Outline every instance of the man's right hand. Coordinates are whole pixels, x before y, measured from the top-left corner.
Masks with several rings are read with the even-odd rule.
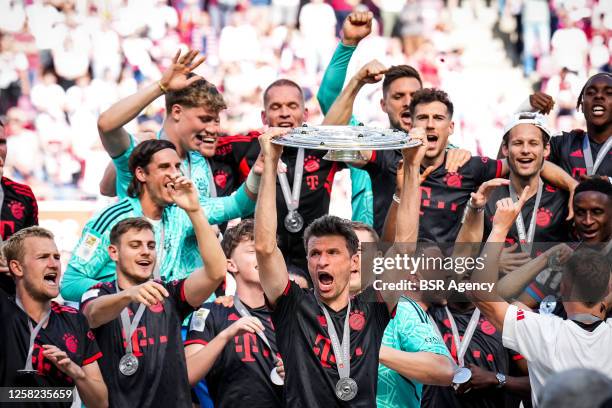
[[[142,284],[134,286],[126,290],[132,302],[138,302],[144,304],[148,307],[164,302],[164,298],[170,295],[164,286],[157,282],[151,280]]]
[[[236,336],[241,334],[247,332],[255,334],[257,332],[262,332],[265,330],[263,325],[259,319],[255,317],[251,316],[246,316],[241,318],[237,321],[232,324],[222,332],[227,338],[229,340]]]
[[[500,272],[507,274],[517,269],[532,260],[531,259],[530,254],[521,251],[519,252],[515,252],[519,245],[515,243],[508,247],[503,248],[500,255],[499,262],[499,268]]]
[[[529,96],[530,105],[539,112],[543,114],[549,114],[554,107],[555,103],[552,97],[542,92],[536,92]]]
[[[202,57],[195,59],[199,53],[197,50],[191,50],[182,56],[180,49],[173,58],[173,62],[163,74],[159,82],[167,91],[176,91],[186,88],[196,81],[202,79],[201,77],[196,75],[188,78],[188,75],[204,61],[206,57]]]
[[[282,146],[277,144],[272,143],[271,140],[275,138],[283,135],[288,133],[290,129],[284,128],[269,128],[264,134],[260,135],[258,139],[261,148],[261,152],[265,159],[270,158],[274,160],[278,160],[282,153]]]
[[[372,12],[352,12],[344,21],[342,29],[342,43],[347,46],[357,46],[360,41],[371,33],[373,14]]]
[[[378,82],[382,79],[384,75],[387,71],[387,69],[382,63],[377,60],[372,60],[363,66],[358,72],[355,76],[355,78],[359,83],[364,84],[372,84]]]
[[[479,208],[483,207],[487,202],[491,193],[495,188],[506,185],[509,185],[509,180],[501,178],[496,178],[487,181],[481,184],[477,191],[471,194],[471,203],[474,207]]]

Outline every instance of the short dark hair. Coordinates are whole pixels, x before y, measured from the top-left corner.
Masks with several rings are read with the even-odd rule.
[[[610,78],[612,78],[612,73],[604,72],[600,72],[591,76],[585,83],[585,84],[581,90],[577,99],[577,101],[576,110],[580,110],[581,106],[582,108],[584,94],[588,85],[589,85],[591,81],[598,77],[602,76]]]
[[[135,147],[130,156],[128,162],[129,171],[132,175],[132,178],[128,187],[127,192],[128,196],[135,198],[139,197],[142,193],[142,183],[136,178],[135,173],[136,168],[140,167],[146,170],[146,167],[151,161],[154,154],[165,149],[171,149],[176,151],[175,145],[171,142],[167,140],[162,140],[154,139],[152,140],[147,140],[140,143]]]
[[[426,104],[434,102],[439,102],[443,103],[446,107],[450,118],[452,118],[454,111],[454,107],[452,102],[451,102],[447,93],[441,90],[433,88],[425,88],[417,91],[413,94],[409,109],[414,118],[416,111],[416,107],[421,104]]]
[[[350,224],[354,231],[365,231],[369,233],[374,239],[374,242],[377,243],[381,240],[378,234],[375,229],[371,226],[365,223],[356,221],[350,221]]]
[[[289,79],[281,78],[271,83],[265,90],[263,94],[264,108],[266,108],[269,100],[269,93],[272,88],[277,87],[286,86],[293,87],[297,89],[300,95],[302,105],[306,104],[304,98],[304,93],[301,87],[295,82]]]
[[[111,230],[109,238],[110,244],[114,245],[118,245],[120,241],[122,235],[133,229],[139,231],[146,229],[154,233],[152,224],[149,221],[142,217],[131,217],[122,220],[115,224]]]
[[[415,78],[419,82],[421,89],[423,85],[422,80],[418,71],[414,67],[407,65],[396,65],[390,67],[385,74],[382,86],[383,92],[383,97],[386,97],[389,88],[392,82],[398,79],[403,78]]]
[[[590,177],[585,180],[579,183],[576,187],[574,191],[574,202],[578,194],[585,192],[598,192],[603,194],[607,196],[612,200],[612,184],[609,182],[598,177]]]
[[[305,230],[303,239],[306,252],[308,253],[308,242],[313,237],[319,237],[336,235],[345,238],[348,250],[350,255],[356,254],[358,249],[359,243],[358,239],[349,221],[336,216],[329,215],[325,215],[314,220]]]
[[[567,262],[563,266],[564,279],[571,285],[571,299],[564,300],[581,302],[591,308],[604,299],[608,292],[611,270],[606,257],[598,251],[588,248],[578,248],[571,256]]]
[[[241,242],[254,240],[254,223],[253,219],[243,219],[240,223],[233,227],[226,230],[221,241],[221,245],[226,257],[230,258],[234,250]]]
[[[227,108],[226,104],[223,97],[214,84],[211,83],[202,78],[197,80],[185,88],[174,91],[168,91],[165,95],[165,103],[167,114],[171,111],[173,105],[176,104],[186,107],[192,108],[197,107],[204,107],[216,113]],[[195,76],[195,74],[189,73],[188,78]]]

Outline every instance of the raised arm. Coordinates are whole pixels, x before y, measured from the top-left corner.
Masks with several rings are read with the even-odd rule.
[[[351,79],[335,101],[325,116],[323,125],[344,125],[348,124],[352,116],[354,102],[359,92],[364,85],[379,82],[383,77],[387,70],[383,64],[376,60],[372,60],[363,66]]]
[[[424,142],[426,138],[424,129],[414,128],[411,134],[411,139],[420,141],[421,145],[411,148],[402,149],[403,161],[403,185],[397,212],[396,233],[394,244],[384,256],[391,258],[404,254],[413,255],[418,237],[420,202],[421,195],[419,186],[420,182],[420,163],[426,151],[426,146]],[[400,268],[387,270],[381,277],[383,283],[398,282],[406,277],[406,271]],[[385,301],[390,312],[393,311],[402,293],[398,291],[381,291],[380,294]]]
[[[535,258],[503,277],[496,285],[497,293],[506,300],[518,297],[529,284],[537,277],[539,273],[547,267],[548,261],[552,255],[558,256],[562,264],[568,259],[572,252],[571,248],[563,243],[550,248],[539,256]]]
[[[262,153],[264,157],[264,166],[255,213],[255,248],[261,284],[269,302],[274,305],[286,287],[289,277],[284,259],[278,246],[276,237],[277,231],[276,186],[277,165],[282,151],[282,147],[271,143],[271,138],[284,134],[288,130],[278,129],[271,129],[259,137]]]
[[[160,80],[143,88],[136,93],[121,100],[101,114],[98,120],[98,128],[103,146],[111,157],[117,157],[126,151],[130,145],[130,138],[123,126],[136,117],[146,107],[156,99],[168,91],[183,89],[201,78],[196,75],[188,79],[187,75],[204,61],[203,57],[195,59],[199,51],[192,50],[183,55],[178,50],[173,60],[173,63],[164,73]]]
[[[202,304],[219,285],[225,276],[227,261],[216,235],[209,223],[199,203],[198,192],[192,181],[184,176],[179,176],[169,187],[168,191],[176,204],[186,212],[191,222],[197,239],[199,252],[205,268],[200,268],[189,275],[184,284],[185,299],[191,306],[196,307]]]
[[[344,84],[347,68],[350,60],[359,42],[371,33],[371,23],[374,15],[370,12],[352,12],[346,19],[343,25],[342,34],[342,40],[339,44],[324,74],[317,96],[322,111],[325,115],[337,97],[340,93]]]
[[[510,198],[505,198],[498,201],[496,205],[496,212],[494,216],[492,231],[486,243],[481,256],[484,261],[484,268],[475,268],[472,275],[472,282],[477,283],[485,283],[498,282],[499,259],[506,237],[516,218],[527,200],[529,189],[527,185],[523,190],[519,199],[516,203]],[[490,293],[482,291],[474,291],[469,294],[475,304],[493,325],[499,330],[503,330],[503,324],[508,305],[497,293]]]

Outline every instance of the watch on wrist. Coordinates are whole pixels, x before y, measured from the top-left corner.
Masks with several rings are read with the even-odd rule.
[[[505,375],[501,373],[497,373],[495,376],[498,382],[498,386],[497,384],[496,388],[503,388],[505,385],[507,380]]]

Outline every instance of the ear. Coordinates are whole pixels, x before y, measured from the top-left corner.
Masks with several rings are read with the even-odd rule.
[[[144,183],[146,180],[146,173],[143,167],[137,167],[134,172],[134,174],[138,181]]]
[[[268,122],[266,112],[265,114],[265,110],[262,110],[261,113],[261,119],[262,123],[264,126],[268,126]]]
[[[451,121],[449,127],[449,136],[453,134],[454,130],[454,121]]]
[[[548,142],[544,148],[544,158],[548,157],[550,153],[550,143],[549,144]]]
[[[237,266],[234,261],[230,258],[228,259],[227,260],[227,271],[233,273],[233,274],[237,274],[238,273],[238,269]]]
[[[119,251],[117,246],[115,245],[109,245],[108,249],[109,255],[112,260],[116,262],[118,262],[119,258]]]
[[[183,108],[182,106],[178,104],[174,104],[173,106],[172,104],[170,115],[169,115],[174,121],[178,122],[183,112]]]
[[[359,253],[356,253],[351,256],[351,270],[358,269],[360,269],[360,265],[361,259]]]
[[[303,122],[305,123],[307,122],[309,117],[309,113],[308,108],[304,108],[303,118]]]
[[[384,97],[380,99],[380,106],[382,110],[384,113],[388,113],[387,110],[385,101]]]
[[[502,155],[507,158],[508,156],[508,152],[509,152],[507,143],[504,143],[502,140]]]
[[[23,269],[19,261],[15,260],[11,260],[8,264],[8,266],[10,273],[14,275],[15,277],[19,277],[22,278],[24,274]]]

